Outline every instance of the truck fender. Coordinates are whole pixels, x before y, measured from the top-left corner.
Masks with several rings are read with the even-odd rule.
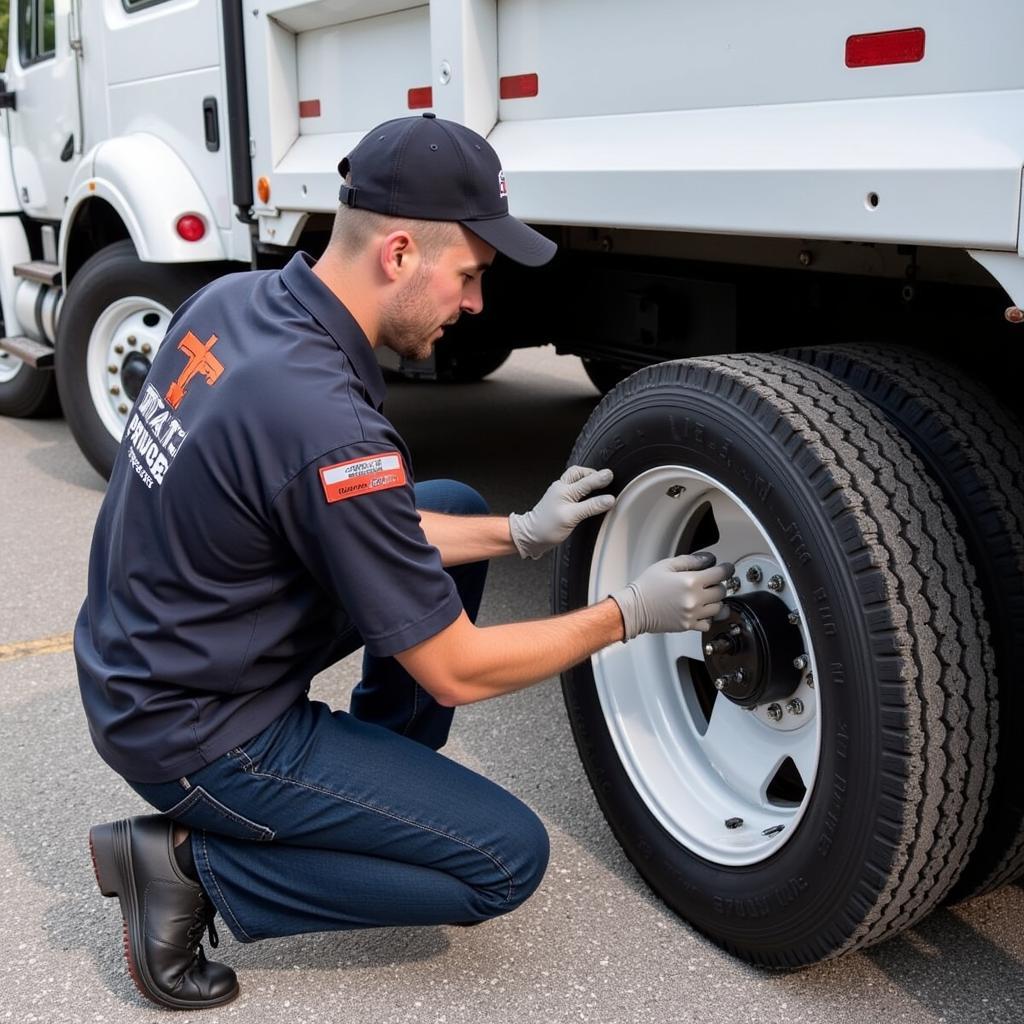
[[[17,215],[20,209],[11,161],[10,141],[7,132],[6,114],[2,114],[0,122],[0,302],[6,335],[15,336],[22,333],[20,324],[15,311],[14,294],[18,281],[13,275],[13,265],[30,260],[29,246],[21,220]]]
[[[149,262],[174,263],[224,260],[225,252],[215,217],[209,203],[184,161],[166,142],[149,133],[134,133],[103,141],[95,146],[82,160],[71,182],[60,238],[59,263],[64,268],[76,218],[84,203],[95,198],[103,199],[112,206],[122,220],[141,260]],[[182,214],[194,214],[202,218],[206,226],[206,234],[198,242],[187,242],[178,235],[174,225]]]

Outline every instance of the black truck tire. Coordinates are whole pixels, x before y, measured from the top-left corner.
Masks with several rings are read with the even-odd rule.
[[[563,692],[577,747],[601,808],[630,860],[665,903],[726,949],[755,964],[793,969],[880,941],[921,920],[953,887],[981,829],[991,780],[992,738],[988,684],[993,662],[979,593],[951,512],[907,444],[868,402],[824,372],[779,356],[747,355],[677,361],[642,369],[606,396],[583,428],[569,462],[613,470],[617,505],[601,522],[588,519],[556,553],[552,598],[558,612],[599,601],[645,561],[706,547],[738,565],[731,606],[759,607],[767,642],[756,650],[764,665],[795,640],[805,650],[800,709],[777,686],[791,687],[782,658],[764,675],[775,687],[771,705],[742,708],[724,692],[707,691],[708,671],[700,671],[703,640],[729,643],[723,634],[672,634],[615,645],[563,674]],[[763,769],[789,742],[816,753],[794,780],[784,761],[771,781]],[[723,820],[720,795],[734,798],[740,810]],[[759,775],[742,776],[759,745]],[[652,694],[654,714],[630,716]],[[731,537],[761,551],[728,550]],[[772,602],[784,599],[790,618],[779,618]],[[698,653],[676,654],[695,635]],[[696,797],[687,805],[679,792],[690,785]],[[734,733],[715,731],[719,714]],[[705,748],[713,733],[726,743]],[[674,756],[689,769],[671,771]],[[693,517],[675,522],[684,506]],[[684,723],[673,734],[664,721]]]
[[[913,349],[873,344],[797,349],[786,353],[815,365],[845,382],[874,404],[894,423],[939,485],[958,522],[982,592],[995,658],[1000,730],[992,793],[986,823],[961,878],[949,896],[954,901],[983,895],[1002,884],[1024,876],[1024,592],[1024,430],[995,397],[955,368]]]
[[[109,478],[129,410],[175,308],[217,274],[208,264],[167,265],[140,261],[129,239],[110,244],[89,258],[70,282],[58,322],[55,362],[57,385],[66,420],[83,455],[104,478]]]
[[[59,415],[60,410],[53,369],[37,370],[7,353],[0,353],[0,415],[18,418],[43,417]]]

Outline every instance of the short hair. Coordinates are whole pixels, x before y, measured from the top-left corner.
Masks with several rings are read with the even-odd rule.
[[[329,246],[345,257],[351,257],[361,254],[375,237],[382,237],[398,230],[407,231],[414,239],[428,265],[434,264],[445,248],[456,243],[461,238],[457,222],[394,217],[341,204],[335,216]]]

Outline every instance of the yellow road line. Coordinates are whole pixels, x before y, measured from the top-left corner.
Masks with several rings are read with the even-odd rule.
[[[29,641],[0,644],[0,662],[10,661],[37,655],[63,653],[72,649],[73,643],[73,633],[68,633]]]

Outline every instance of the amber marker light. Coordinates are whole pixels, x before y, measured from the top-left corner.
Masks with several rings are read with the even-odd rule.
[[[257,194],[261,203],[265,205],[269,204],[270,194],[270,183],[268,178],[264,176],[259,178],[257,182]]]

